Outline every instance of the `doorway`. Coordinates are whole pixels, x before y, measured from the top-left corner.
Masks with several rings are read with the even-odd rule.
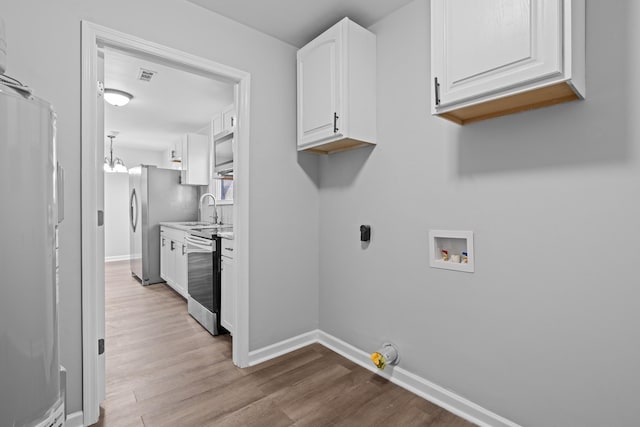
[[[248,260],[249,130],[250,75],[246,72],[84,21],[82,25],[82,245],[82,308],[83,352],[83,403],[84,425],[94,424],[99,419],[99,407],[104,391],[104,355],[101,351],[104,346],[104,325],[104,255],[99,246],[104,238],[104,225],[102,207],[100,198],[104,190],[104,183],[101,178],[103,161],[104,115],[101,110],[102,92],[95,87],[103,71],[100,52],[106,48],[149,60],[202,76],[234,85],[234,103],[237,109],[236,140],[233,151],[235,161],[234,174],[234,198],[233,219],[236,250],[235,255],[235,280],[237,288],[232,358],[235,365],[242,367],[248,366]]]

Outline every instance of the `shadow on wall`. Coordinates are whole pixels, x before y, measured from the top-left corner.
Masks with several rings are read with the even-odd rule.
[[[631,152],[631,128],[633,121],[631,117],[634,87],[630,59],[636,55],[631,55],[629,39],[633,36],[630,21],[633,17],[631,0],[616,2],[587,1],[587,40],[586,99],[463,126],[449,126],[449,139],[457,142],[457,175],[461,177],[479,174],[486,174],[515,171],[627,163]]]
[[[321,164],[325,165],[329,163],[332,165],[330,174],[322,174],[320,184],[322,188],[333,188],[335,187],[342,188],[354,183],[357,177],[361,172],[368,159],[371,155],[376,146],[370,145],[348,151],[327,155],[322,155]]]
[[[320,180],[319,159],[321,156],[317,154],[301,151],[297,153],[297,160],[299,165],[302,169],[307,175],[317,188],[320,186]]]

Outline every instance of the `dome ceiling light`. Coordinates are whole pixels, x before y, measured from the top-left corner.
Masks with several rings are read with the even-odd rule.
[[[104,100],[110,104],[118,107],[123,106],[129,103],[129,102],[133,97],[133,95],[123,91],[115,89],[107,88],[104,91]]]

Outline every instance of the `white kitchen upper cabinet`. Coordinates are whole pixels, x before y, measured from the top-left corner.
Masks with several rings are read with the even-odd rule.
[[[212,118],[212,125],[214,138],[220,138],[234,132],[236,126],[237,116],[234,104],[231,104],[225,108],[221,111],[215,114]]]
[[[233,132],[235,128],[236,122],[236,116],[235,109],[234,105],[230,105],[222,111],[222,124],[223,128],[222,129],[223,132]]]
[[[181,184],[190,185],[198,185],[203,186],[209,184],[210,173],[209,164],[209,140],[208,136],[194,133],[190,133],[183,136],[182,141],[182,163]]]
[[[327,154],[376,143],[376,39],[374,34],[356,24],[347,18],[346,17],[298,51],[297,56],[297,149]]]
[[[223,128],[223,118],[221,113],[220,113],[213,115],[212,122],[212,129],[213,135],[216,135],[222,132]]]
[[[432,113],[462,124],[583,98],[585,94],[585,0],[431,0]]]

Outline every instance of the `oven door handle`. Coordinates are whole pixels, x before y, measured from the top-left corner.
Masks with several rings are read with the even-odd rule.
[[[205,246],[213,246],[213,240],[204,238],[189,234],[185,236],[185,241],[188,243],[193,244],[197,244]]]
[[[214,252],[213,250],[209,248],[191,247],[187,246],[187,248],[185,252],[188,256],[188,254],[203,253],[207,253],[209,254]]]
[[[213,241],[207,239],[199,238],[195,236],[186,236],[185,241],[187,245],[186,253],[214,253],[214,246]]]

